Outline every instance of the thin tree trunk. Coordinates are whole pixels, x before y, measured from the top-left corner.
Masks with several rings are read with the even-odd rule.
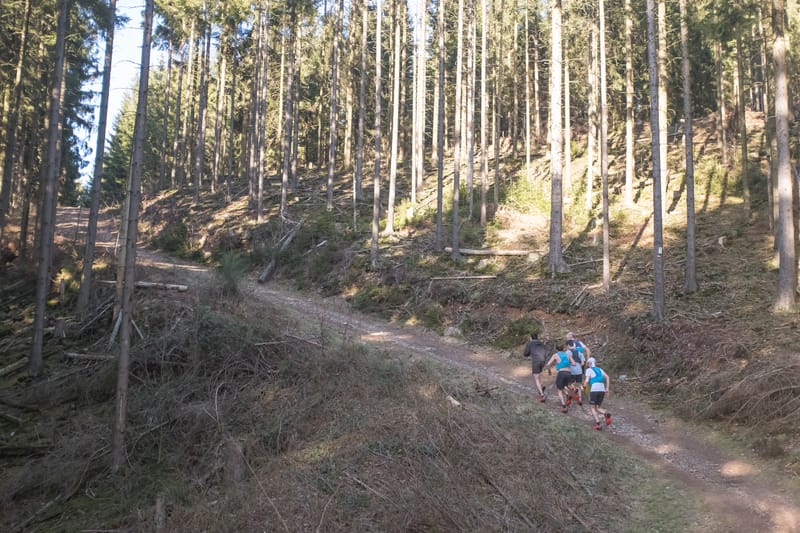
[[[333,209],[333,196],[337,135],[337,125],[338,111],[337,107],[339,46],[340,22],[341,4],[342,0],[334,0],[333,5],[332,57],[331,58],[331,85],[329,119],[329,128],[327,178],[327,192],[326,207],[329,211]]]
[[[776,239],[779,261],[777,291],[774,308],[778,312],[788,312],[795,309],[797,285],[797,259],[793,210],[793,191],[790,164],[789,125],[789,104],[786,55],[787,47],[784,25],[785,13],[785,0],[773,0],[773,31],[774,35],[773,56],[775,83],[775,108],[776,118],[778,213]]]
[[[444,19],[445,0],[438,0],[437,7],[438,74],[437,93],[437,119],[436,136],[438,149],[437,154],[437,199],[435,245],[435,250],[439,252],[443,251],[443,182],[444,160],[443,154],[444,138],[444,120],[445,116],[444,109],[444,74],[445,68]]]
[[[469,43],[467,53],[468,60],[467,69],[467,84],[465,97],[466,153],[467,164],[466,173],[466,185],[468,200],[468,219],[472,220],[474,204],[474,157],[475,153],[474,144],[475,133],[474,128],[475,89],[476,73],[476,21],[474,4],[469,4],[467,8],[468,20],[468,35]]]
[[[14,160],[17,150],[17,144],[19,116],[19,111],[22,97],[24,66],[26,61],[29,32],[29,23],[32,9],[31,0],[26,0],[23,26],[19,39],[19,49],[12,92],[13,92],[11,107],[6,123],[6,142],[2,173],[2,182],[0,186],[0,237],[3,236],[7,215],[10,205]]]
[[[717,91],[719,118],[718,123],[718,146],[721,153],[723,166],[727,169],[729,165],[727,149],[727,131],[728,127],[727,122],[727,112],[723,73],[722,66],[722,45],[718,40],[714,46],[714,51],[717,80]]]
[[[610,258],[609,213],[608,145],[608,119],[606,53],[606,43],[605,0],[598,0],[599,38],[600,100],[600,163],[602,180],[603,226],[603,286],[605,291],[609,291],[611,287]]]
[[[133,308],[133,291],[135,283],[135,273],[137,229],[141,196],[141,183],[145,134],[146,114],[149,80],[149,67],[154,4],[153,0],[145,0],[145,7],[142,50],[137,108],[132,145],[132,157],[128,187],[128,206],[126,247],[122,299],[120,307],[122,315],[120,333],[120,350],[118,359],[115,416],[112,438],[112,472],[119,472],[126,463],[125,443],[131,328]]]
[[[218,81],[215,108],[213,159],[211,189],[212,193],[216,192],[219,184],[219,178],[222,158],[225,150],[224,139],[222,135],[225,118],[225,97],[227,90],[226,85],[228,45],[228,38],[226,34],[227,25],[223,25],[221,30],[218,61],[217,66],[218,72],[217,77]]]
[[[182,180],[182,160],[181,143],[183,126],[182,119],[183,113],[182,109],[183,95],[183,80],[186,61],[181,61],[178,70],[177,88],[175,118],[176,122],[175,127],[175,133],[173,141],[172,153],[171,188],[175,189]],[[184,42],[181,47],[186,46]]]
[[[195,149],[194,192],[193,202],[195,205],[199,203],[199,195],[205,160],[205,135],[207,115],[208,87],[206,80],[208,76],[210,51],[211,37],[210,21],[208,19],[206,9],[204,5],[204,14],[205,22],[210,26],[206,29],[204,38],[205,46],[201,61],[200,68],[198,119],[197,126]]]
[[[487,222],[487,204],[488,160],[487,125],[488,119],[487,112],[488,105],[487,60],[488,51],[487,36],[488,26],[487,17],[490,15],[487,7],[487,0],[481,0],[481,77],[480,116],[481,172],[480,217],[480,221],[481,227],[485,227]]]
[[[55,211],[58,190],[59,156],[61,145],[61,108],[64,97],[62,87],[65,74],[66,46],[69,6],[69,0],[58,0],[56,8],[58,16],[55,50],[55,60],[53,82],[50,93],[50,100],[47,159],[41,191],[41,211],[39,215],[38,260],[36,292],[36,299],[32,346],[29,364],[29,374],[33,377],[39,376],[43,369],[43,341],[48,297],[51,285],[50,275],[53,244],[52,232],[55,226]]]
[[[635,177],[634,110],[633,62],[633,50],[632,27],[633,23],[632,0],[625,0],[624,8],[625,14],[625,64],[626,124],[626,154],[625,158],[626,164],[624,194],[624,205],[630,208],[633,204],[633,184]]]
[[[682,61],[684,129],[685,157],[685,184],[687,193],[686,200],[687,218],[686,222],[687,244],[687,251],[685,271],[684,293],[689,294],[697,291],[696,267],[695,221],[694,165],[693,146],[693,135],[691,87],[691,67],[689,58],[688,37],[688,21],[687,0],[680,0],[681,28],[680,26]]]
[[[662,201],[662,220],[666,220],[666,193],[669,180],[669,173],[667,156],[668,140],[667,132],[668,126],[668,103],[667,92],[668,78],[667,67],[668,55],[666,34],[667,34],[666,0],[658,0],[658,20],[657,24],[658,32],[658,68],[659,82],[658,86],[659,94],[658,104],[659,120],[659,145],[660,153],[659,162],[661,166],[660,171],[660,194]]]
[[[525,30],[524,37],[524,59],[525,67],[524,71],[525,79],[525,173],[526,179],[529,183],[532,181],[531,164],[531,96],[529,46],[529,10],[526,4],[524,19]]]
[[[394,0],[393,4],[394,12],[393,17],[394,29],[393,60],[392,123],[389,174],[389,184],[386,223],[384,231],[384,235],[391,235],[394,231],[393,223],[395,213],[396,187],[398,160],[398,147],[400,104],[400,71],[401,59],[400,55],[401,43],[401,20],[398,0]]]
[[[562,62],[562,5],[561,0],[551,0],[551,32],[550,105],[551,199],[548,267],[552,277],[559,273],[566,272],[568,268],[564,260],[561,247],[563,210],[562,151],[563,141],[561,97],[563,67]]]
[[[737,32],[736,43],[736,54],[738,86],[738,94],[739,120],[741,151],[741,176],[743,192],[743,205],[745,216],[745,220],[749,221],[751,209],[751,197],[748,170],[748,139],[745,101],[743,52],[741,35]]]
[[[173,44],[170,39],[167,50],[167,64],[165,74],[165,86],[163,108],[161,145],[159,157],[159,165],[158,174],[159,178],[158,185],[158,190],[163,190],[166,185],[166,166],[169,120],[169,114],[171,95],[172,57]]]
[[[540,45],[539,38],[540,40],[539,17],[538,12],[534,12],[533,72],[533,96],[534,142],[537,151],[541,143],[542,130],[541,119],[540,75]]]
[[[81,318],[85,316],[91,290],[94,256],[97,234],[97,226],[100,204],[102,183],[104,171],[104,163],[105,141],[109,101],[115,26],[112,21],[106,31],[106,40],[104,56],[104,68],[101,92],[95,159],[93,177],[91,188],[91,200],[87,228],[86,245],[82,270],[82,277],[76,307],[76,314]],[[112,14],[116,15],[116,0],[110,0],[109,9]]]
[[[376,0],[375,65],[375,154],[373,188],[373,211],[371,229],[371,239],[370,256],[372,269],[378,267],[378,243],[380,208],[380,198],[381,146],[381,100],[382,84],[381,79],[382,35],[382,0]]]
[[[598,87],[597,26],[593,23],[590,29],[590,42],[589,59],[587,71],[588,99],[588,123],[587,146],[587,167],[586,190],[586,201],[585,206],[587,213],[591,212],[593,205],[593,193],[595,165],[595,155],[597,143],[597,97]]]
[[[564,78],[563,82],[564,88],[564,147],[563,158],[564,166],[563,175],[564,183],[563,188],[569,196],[572,188],[571,171],[571,115],[570,111],[571,105],[571,92],[569,67],[568,40],[563,40],[563,59]],[[605,67],[601,64],[601,69]]]
[[[181,166],[179,178],[179,185],[184,186],[190,165],[190,157],[188,157],[189,129],[192,117],[194,100],[194,80],[196,29],[196,21],[192,18],[189,40],[189,46],[187,54],[187,68],[186,91],[182,124],[180,147],[180,162]]]
[[[460,211],[460,185],[462,124],[463,102],[462,98],[463,44],[464,0],[458,0],[457,45],[455,100],[454,165],[452,211],[453,221],[451,251],[452,260],[460,260]]]
[[[287,217],[288,194],[292,148],[293,112],[293,95],[295,56],[296,26],[296,16],[294,7],[290,7],[289,29],[288,29],[290,41],[289,46],[289,50],[288,72],[286,80],[286,100],[284,105],[283,164],[281,184],[280,217]]]
[[[357,140],[356,163],[355,171],[353,177],[353,194],[352,198],[353,216],[353,226],[354,232],[357,232],[358,224],[358,210],[357,205],[363,195],[362,187],[363,179],[364,147],[365,113],[366,73],[367,40],[368,36],[368,11],[367,0],[363,0],[361,4],[362,26],[360,61],[359,88],[359,102],[358,121]]]
[[[653,300],[653,316],[656,322],[663,322],[666,317],[664,291],[663,238],[663,229],[661,185],[661,172],[662,166],[660,160],[661,154],[659,128],[659,85],[660,81],[657,49],[657,33],[654,9],[654,0],[647,0],[646,6],[647,16],[647,37],[650,105],[651,141],[653,165],[653,205],[654,235],[653,239],[654,253],[653,267],[654,271]]]

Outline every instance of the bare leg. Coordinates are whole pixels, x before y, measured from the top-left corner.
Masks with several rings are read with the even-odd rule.
[[[540,375],[540,374],[536,373],[538,374],[533,374],[535,384],[540,396],[544,396],[544,390],[541,384]]]

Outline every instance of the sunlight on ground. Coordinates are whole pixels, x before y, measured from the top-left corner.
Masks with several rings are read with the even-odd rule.
[[[755,501],[756,507],[761,511],[771,517],[774,528],[772,532],[789,533],[800,531],[800,510],[765,499]]]
[[[737,477],[754,475],[758,472],[753,466],[743,462],[734,460],[728,462],[723,465],[720,471],[723,476],[730,477]]]
[[[655,450],[659,455],[666,455],[672,453],[678,452],[680,448],[675,445],[671,444],[664,444],[656,447]]]
[[[515,378],[526,377],[531,374],[531,369],[526,365],[520,365],[522,366],[515,367],[513,371],[513,375]]]

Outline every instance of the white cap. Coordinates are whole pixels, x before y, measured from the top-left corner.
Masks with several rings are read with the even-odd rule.
[[[590,357],[587,361],[587,365],[590,367],[594,367],[596,363],[596,361],[594,357]]]

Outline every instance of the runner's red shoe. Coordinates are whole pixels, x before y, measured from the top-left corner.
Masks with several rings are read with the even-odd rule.
[[[595,423],[593,427],[594,430],[596,430],[600,431],[602,428],[601,424],[599,423]]]
[[[607,413],[604,415],[605,419],[605,423],[607,426],[611,424],[612,422],[611,414],[609,413]]]
[[[568,407],[563,405],[562,404],[561,411],[563,413],[567,413],[568,411]]]
[[[540,395],[538,398],[538,401],[544,403],[546,399],[544,395]]]

